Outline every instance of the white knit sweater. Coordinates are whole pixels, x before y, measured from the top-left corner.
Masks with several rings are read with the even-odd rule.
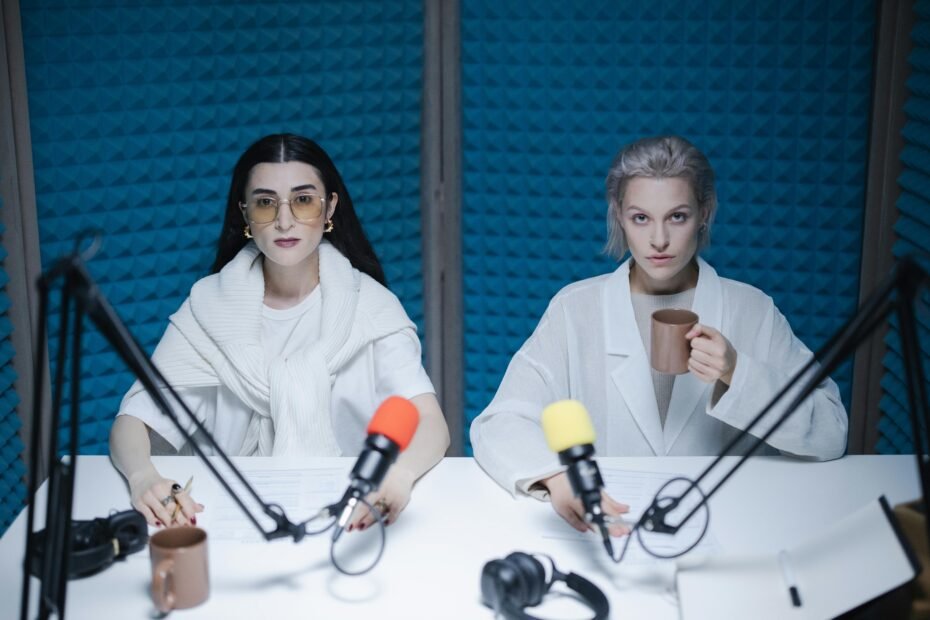
[[[326,240],[319,245],[322,304],[322,337],[312,345],[285,358],[267,360],[260,340],[264,282],[261,251],[251,241],[218,273],[197,281],[189,297],[170,319],[172,325],[158,345],[151,359],[174,388],[224,385],[254,411],[241,454],[336,456],[342,454],[334,435],[330,412],[330,391],[336,374],[361,348],[378,339],[413,326],[396,297],[370,277],[355,270],[347,259]],[[137,381],[124,398],[124,402],[144,388]]]

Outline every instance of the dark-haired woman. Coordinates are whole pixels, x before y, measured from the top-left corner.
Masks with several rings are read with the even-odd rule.
[[[246,150],[234,168],[213,274],[195,283],[187,300],[172,317],[152,360],[226,452],[235,455],[353,456],[361,450],[367,424],[378,404],[390,394],[410,398],[421,414],[417,433],[371,500],[393,521],[408,503],[414,482],[440,460],[449,444],[448,431],[431,383],[423,368],[415,328],[395,296],[386,288],[382,268],[360,225],[342,178],[325,151],[310,139],[284,134],[264,137]],[[160,475],[151,462],[150,432],[154,432],[182,453],[190,451],[183,437],[137,382],[124,397],[110,435],[111,459],[129,483],[133,506],[155,525],[183,525],[196,522],[195,514],[204,508],[185,493],[175,494],[182,509],[172,522],[174,481]],[[365,528],[373,522],[370,513],[358,514],[350,527]],[[184,422],[190,434],[196,430],[194,422]],[[210,445],[199,443],[208,454]]]

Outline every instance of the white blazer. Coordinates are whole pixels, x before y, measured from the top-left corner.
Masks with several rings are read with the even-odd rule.
[[[629,283],[630,259],[612,273],[571,284],[555,295],[536,329],[513,358],[492,403],[472,422],[470,436],[476,460],[496,481],[513,494],[526,493],[534,482],[560,470],[557,456],[548,450],[539,420],[542,409],[553,401],[569,398],[580,400],[588,409],[597,434],[596,454],[608,456],[717,455],[813,355],[797,338],[769,296],[754,287],[718,276],[710,265],[698,257],[699,275],[692,308],[702,323],[721,331],[738,353],[731,386],[706,384],[690,373],[676,377],[664,428],[660,422],[647,355],[634,316]],[[756,453],[785,453],[825,460],[843,456],[846,446],[848,418],[835,383],[827,378],[767,441],[768,449]],[[754,435],[763,436],[790,398],[751,431]],[[754,438],[744,437],[733,454],[745,453]]]

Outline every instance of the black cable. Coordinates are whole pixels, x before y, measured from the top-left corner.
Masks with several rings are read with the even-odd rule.
[[[710,512],[709,505],[706,501],[706,497],[700,487],[695,484],[693,480],[683,476],[678,476],[667,481],[657,490],[650,505],[627,535],[619,556],[610,558],[616,563],[621,563],[627,552],[629,545],[635,534],[641,548],[654,558],[661,559],[672,559],[683,556],[695,548],[704,538],[709,528]],[[683,550],[667,555],[656,553],[645,544],[642,537],[642,530],[649,531],[645,525],[649,522],[646,515],[653,507],[658,506],[662,499],[661,494],[668,486],[678,481],[682,481],[687,483],[697,490],[702,498],[698,508],[704,507],[707,516],[702,529],[695,541]],[[675,505],[667,510],[674,510],[682,496],[677,497],[666,497]],[[688,520],[689,516],[676,526],[676,530]]]
[[[333,565],[340,572],[348,576],[359,576],[368,573],[378,564],[386,546],[386,535],[384,519],[384,515],[364,498],[358,498],[359,502],[367,507],[372,514],[375,515],[375,523],[379,526],[380,538],[380,542],[377,553],[373,561],[363,569],[356,571],[350,571],[343,567],[336,558],[335,553],[337,541],[332,541],[330,548],[330,558]]]

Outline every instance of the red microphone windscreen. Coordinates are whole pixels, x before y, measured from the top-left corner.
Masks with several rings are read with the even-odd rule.
[[[419,420],[419,413],[415,406],[407,399],[397,396],[390,396],[380,405],[371,419],[367,429],[369,435],[380,434],[385,436],[397,444],[402,452],[406,448],[415,433]]]

